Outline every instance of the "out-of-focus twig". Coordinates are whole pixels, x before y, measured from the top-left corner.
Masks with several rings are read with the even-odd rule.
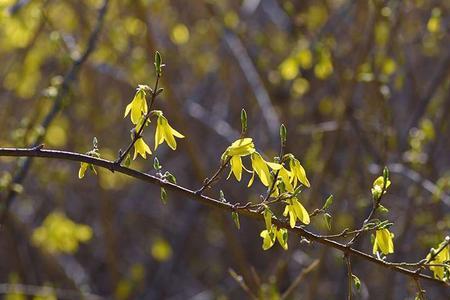
[[[82,66],[96,47],[105,16],[107,11],[109,0],[104,0],[99,10],[95,26],[90,36],[85,50],[79,58],[75,60],[68,72],[65,76],[54,100],[51,108],[39,126],[45,130],[46,130],[52,122],[58,113],[62,108],[64,99],[67,95],[71,86],[75,80]],[[20,184],[26,177],[31,166],[32,158],[28,157],[21,161],[19,167],[16,172],[13,179],[13,184]],[[0,229],[3,225],[6,217],[7,217],[8,211],[17,193],[15,189],[10,189],[2,202],[4,204],[0,219]],[[32,147],[35,147],[42,143],[45,137],[45,133],[36,138],[32,144]]]
[[[281,295],[281,300],[284,300],[288,298],[292,293],[299,285],[306,276],[310,273],[315,270],[318,265],[319,265],[320,261],[319,259],[315,259],[309,266],[302,270],[302,271],[295,279],[285,292]]]

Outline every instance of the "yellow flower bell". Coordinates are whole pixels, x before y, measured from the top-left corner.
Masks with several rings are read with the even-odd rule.
[[[394,234],[392,233],[387,229],[379,229],[381,230],[376,230],[373,248],[373,254],[375,254],[380,250],[383,254],[388,255],[386,254],[394,253],[394,249],[393,240]]]
[[[146,153],[150,154],[152,153],[149,147],[142,138],[138,138],[140,139],[137,139],[134,145],[134,151],[133,160],[136,159],[137,155],[140,154],[145,160],[146,158]]]
[[[444,249],[441,248],[445,245],[442,244],[447,242],[445,241],[439,245],[438,249],[442,249],[434,258],[434,259],[429,261],[430,264],[447,264],[447,266],[450,259],[450,245],[447,244]],[[449,280],[449,278],[446,278],[445,270],[445,266],[429,266],[430,270],[434,273],[434,277],[441,280]],[[429,253],[425,259],[429,260],[433,254]],[[437,251],[439,250],[434,250]]]
[[[146,94],[145,89],[146,91],[146,86],[139,85],[137,89],[136,93],[133,99],[126,107],[124,117],[126,117],[131,111],[131,120],[133,124],[137,124],[141,118],[142,114],[146,114],[148,111],[148,107],[146,99]]]
[[[269,167],[274,170],[278,170],[282,168],[281,164],[273,163],[265,161],[259,153],[255,151],[255,152],[251,154],[251,157],[252,167],[254,171],[252,176],[248,184],[248,187],[250,187],[254,181],[255,173],[258,175],[261,181],[265,186],[269,187],[272,182],[271,173],[270,175]]]
[[[255,152],[255,147],[252,138],[243,138],[237,140],[230,145],[225,152],[225,155],[230,156],[246,156],[251,154]]]
[[[231,171],[234,175],[238,182],[239,181],[240,181],[242,176],[242,172],[243,166],[241,157],[236,155],[237,156],[232,156],[230,161],[231,167]],[[231,175],[231,174],[232,173],[228,174]]]
[[[231,170],[229,174],[227,180],[231,175],[232,172],[236,178],[239,182],[242,177],[242,169],[245,169],[242,163],[241,157],[249,155],[255,152],[255,148],[253,142],[251,138],[242,138],[244,139],[239,139],[232,143],[227,149],[221,157],[230,157]]]
[[[81,163],[79,171],[78,176],[81,180],[85,175],[85,173],[89,165],[88,163],[82,162]]]
[[[165,141],[172,150],[176,150],[177,144],[175,138],[175,137],[180,138],[184,138],[184,135],[183,135],[174,129],[170,126],[167,119],[163,116],[162,112],[159,112],[157,121],[157,125],[155,133],[155,149],[156,151],[157,147]]]

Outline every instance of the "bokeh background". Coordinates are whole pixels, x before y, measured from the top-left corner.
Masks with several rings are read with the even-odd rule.
[[[221,153],[240,133],[239,111],[245,107],[249,117],[249,132],[261,152],[272,158],[279,149],[278,127],[283,122],[288,128],[287,150],[301,159],[312,186],[301,195],[306,209],[320,208],[328,195],[334,194],[332,230],[328,231],[321,217],[314,219],[309,229],[326,234],[360,226],[371,205],[370,187],[384,165],[390,167],[392,186],[383,203],[390,211],[381,217],[394,221],[395,253],[388,258],[394,261],[419,261],[450,232],[450,189],[449,2],[428,0],[382,1],[321,0],[317,1],[268,0],[110,1],[92,52],[71,80],[64,79],[84,52],[99,20],[98,10],[104,1],[0,0],[0,147],[27,147],[42,137],[47,148],[84,152],[91,150],[93,136],[97,137],[101,156],[112,160],[129,142],[130,121],[123,118],[124,107],[131,101],[137,84],[154,85],[153,51],[160,50],[166,66],[161,83],[164,91],[155,104],[186,137],[174,152],[164,144],[156,153],[162,165],[176,176],[179,184],[194,189],[201,186],[202,180],[217,169]],[[264,225],[241,217],[241,230],[236,229],[229,214],[206,207],[170,193],[167,205],[160,203],[160,189],[105,170],[78,180],[79,164],[63,161],[35,159],[20,184],[12,183],[24,160],[0,158],[2,208],[9,198],[13,198],[5,227],[0,233],[0,292],[8,299],[27,299],[7,290],[18,283],[27,294],[39,293],[41,285],[61,288],[60,298],[100,297],[118,299],[243,299],[249,296],[229,273],[232,268],[253,292],[265,299],[278,299],[307,265],[319,258],[320,264],[301,281],[290,299],[343,299],[346,295],[346,272],[341,253],[315,244],[300,243],[300,237],[290,234],[288,252],[277,246],[263,252],[259,235]],[[416,287],[409,279],[355,258],[351,267],[363,283],[356,299],[413,299]],[[206,194],[217,197],[221,188],[230,202],[257,201],[263,186],[246,187],[248,176],[240,183],[224,178]],[[449,291],[423,282],[429,299],[448,299]],[[137,159],[130,166],[153,174],[153,155],[149,160]],[[365,235],[356,245],[359,249],[371,253],[370,235]],[[56,105],[56,113],[47,127],[41,124]],[[143,133],[153,147],[153,126]]]

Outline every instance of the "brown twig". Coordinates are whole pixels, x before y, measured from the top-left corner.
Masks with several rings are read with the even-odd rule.
[[[346,264],[347,270],[347,276],[348,281],[347,288],[348,292],[347,299],[350,300],[352,299],[352,283],[353,277],[351,265],[351,259],[349,253],[345,253],[344,255],[344,259]]]

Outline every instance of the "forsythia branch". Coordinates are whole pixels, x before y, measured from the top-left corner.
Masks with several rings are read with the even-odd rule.
[[[140,180],[162,187],[167,190],[172,191],[187,197],[202,204],[231,212],[235,211],[242,215],[256,219],[264,222],[264,218],[262,214],[256,210],[252,209],[247,205],[241,207],[206,196],[184,187],[170,182],[166,180],[129,168],[119,165],[113,161],[102,159],[79,153],[65,151],[44,149],[41,147],[34,147],[32,148],[0,148],[0,156],[19,157],[37,157],[67,160],[87,163],[121,173]],[[383,267],[408,276],[415,280],[422,279],[443,286],[450,286],[445,282],[434,278],[399,266],[399,264],[387,262],[346,245],[309,231],[299,226],[291,228],[288,222],[273,219],[271,222],[280,228],[284,228],[305,238],[331,248],[336,249],[348,255],[360,258]]]

